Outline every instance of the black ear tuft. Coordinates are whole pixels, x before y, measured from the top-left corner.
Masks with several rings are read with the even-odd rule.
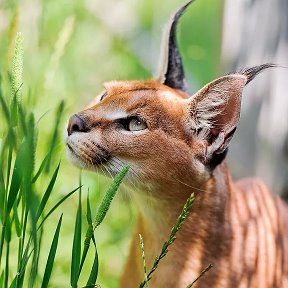
[[[264,64],[248,68],[245,68],[237,73],[238,74],[246,75],[247,79],[246,85],[250,82],[260,73],[269,68],[280,67],[279,65],[270,63],[265,63],[267,64]]]
[[[194,0],[189,0],[186,4],[176,11],[176,12],[172,17],[167,28],[167,32],[164,35],[162,43],[162,57],[160,65],[160,74],[159,78],[162,83],[172,88],[179,89],[185,91],[187,90],[184,72],[181,56],[178,49],[177,44],[177,36],[176,38],[177,30],[177,25],[178,21],[183,14],[187,8]]]

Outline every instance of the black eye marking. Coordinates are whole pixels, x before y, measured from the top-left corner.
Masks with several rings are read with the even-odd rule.
[[[108,93],[107,92],[107,91],[103,93],[100,99],[101,102],[105,96],[106,97]]]
[[[130,122],[132,118],[135,118],[135,116],[130,116],[126,118],[121,118],[116,120],[116,122],[118,122],[122,128],[125,128],[123,129],[128,130],[128,127]]]
[[[138,122],[140,125],[141,123],[147,126],[146,122],[144,120],[137,116],[130,116],[126,118],[122,118],[115,121],[118,122],[121,126],[123,128],[128,131],[131,131],[130,127],[129,127],[132,121]]]

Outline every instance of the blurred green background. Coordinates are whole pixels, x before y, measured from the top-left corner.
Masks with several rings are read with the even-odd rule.
[[[102,83],[109,80],[126,79],[149,79],[156,73],[163,27],[171,15],[184,1],[127,0],[123,1],[111,0],[100,1],[86,0],[51,0],[47,1],[33,0],[0,0],[0,74],[6,74],[10,67],[14,37],[17,31],[21,31],[24,37],[24,68],[23,101],[27,107],[35,113],[39,134],[39,145],[36,157],[36,168],[40,165],[48,145],[56,118],[57,108],[61,100],[65,100],[65,110],[61,126],[60,135],[64,134],[69,116],[83,109],[102,89]],[[180,23],[178,38],[191,93],[219,75],[222,16],[222,1],[218,0],[212,1],[197,1],[190,7]],[[96,233],[100,263],[100,272],[98,283],[103,287],[117,287],[117,283],[129,251],[129,240],[138,211],[122,186],[109,212],[107,217]],[[77,194],[73,198],[69,199],[59,208],[46,225],[43,240],[43,247],[49,247],[59,215],[64,212],[63,221],[56,261],[52,276],[51,287],[69,287],[69,279],[72,243],[77,205]],[[71,165],[66,158],[64,140],[59,136],[59,141],[53,161],[54,166],[61,159],[61,168],[52,199],[69,192],[79,185],[79,170]],[[94,212],[110,180],[89,172],[82,171],[83,195],[90,193],[92,209]],[[47,250],[40,259],[45,265]],[[88,277],[89,271],[83,272],[83,279]],[[40,189],[48,184],[39,182]],[[2,134],[0,125],[0,139]]]

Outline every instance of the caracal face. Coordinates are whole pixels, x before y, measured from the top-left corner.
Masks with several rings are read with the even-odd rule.
[[[115,174],[126,164],[131,166],[129,177],[135,177],[139,180],[159,181],[179,175],[183,175],[195,165],[195,176],[203,177],[199,172],[199,166],[204,165],[200,161],[204,154],[204,147],[193,135],[190,123],[188,94],[173,89],[155,80],[149,81],[116,81],[105,84],[105,91],[100,95],[84,110],[71,117],[68,127],[68,135],[66,141],[69,158],[79,167],[109,174]]]
[[[240,116],[242,90],[259,72],[276,65],[270,64],[265,64],[242,70],[217,79],[209,83],[194,95],[188,95],[184,71],[176,40],[177,22],[192,1],[188,1],[171,18],[163,41],[159,75],[154,80],[132,81],[114,81],[105,84],[105,91],[100,95],[83,111],[73,115],[70,119],[67,129],[68,135],[66,139],[69,156],[73,163],[82,168],[93,170],[111,175],[115,175],[127,163],[130,167],[127,179],[134,180],[139,183],[147,180],[163,186],[167,179],[177,179],[187,183],[187,179],[198,185],[206,181],[213,171],[225,158],[229,143],[236,129]]]

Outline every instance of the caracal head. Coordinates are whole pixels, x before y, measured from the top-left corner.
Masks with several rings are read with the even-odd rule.
[[[190,1],[173,15],[169,24],[164,39],[163,54],[159,76],[155,80],[137,81],[115,81],[104,84],[105,91],[98,96],[87,108],[71,117],[68,125],[66,142],[70,159],[79,167],[114,175],[126,164],[130,165],[128,177],[136,182],[162,183],[170,179],[190,179],[199,184],[212,174],[214,169],[224,160],[229,142],[235,131],[239,119],[242,90],[257,74],[266,68],[273,66],[269,64],[261,65],[219,78],[208,84],[194,95],[190,95],[187,91],[181,58],[176,45],[176,26],[179,18],[191,2]]]

